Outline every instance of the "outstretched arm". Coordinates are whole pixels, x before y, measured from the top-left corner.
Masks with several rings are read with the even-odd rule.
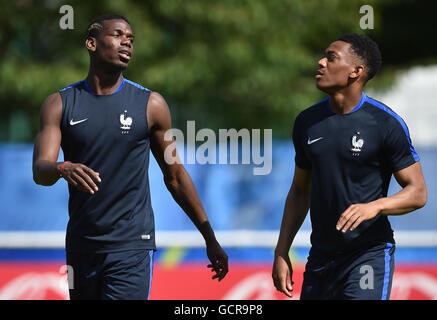
[[[150,95],[147,110],[148,125],[151,132],[151,150],[164,175],[164,182],[175,200],[191,220],[203,236],[206,244],[208,257],[211,262],[209,266],[215,273],[213,279],[218,278],[219,282],[224,278],[228,271],[228,257],[216,239],[214,232],[210,224],[206,213],[199,198],[192,180],[180,161],[169,161],[178,157],[173,138],[169,139],[164,139],[165,134],[171,129],[171,115],[167,103],[159,93],[153,92]],[[171,159],[167,156],[168,150],[171,150]]]

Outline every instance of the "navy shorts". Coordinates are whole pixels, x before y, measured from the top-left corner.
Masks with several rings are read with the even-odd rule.
[[[304,277],[300,299],[304,300],[317,299],[315,300],[333,299],[350,300],[348,299],[365,300],[389,300],[391,290],[394,267],[394,257],[395,245],[391,243],[379,243],[346,253],[339,253],[329,256],[311,251],[305,268]]]
[[[69,292],[71,300],[145,300],[149,298],[153,270],[154,250],[133,250],[126,251],[103,253],[83,253],[67,252],[66,256],[67,264]]]

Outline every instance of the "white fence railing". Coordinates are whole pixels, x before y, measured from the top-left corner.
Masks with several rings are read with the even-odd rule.
[[[57,248],[62,249],[65,245],[65,232],[57,231],[44,232],[36,231],[5,231],[0,233],[0,248]],[[238,230],[230,231],[216,231],[216,236],[223,247],[275,247],[279,233],[278,231]],[[158,248],[175,247],[204,247],[204,240],[198,231],[156,231],[156,244]],[[401,231],[395,231],[395,239],[398,246],[409,247],[437,247],[437,231],[433,230],[421,231]],[[310,247],[310,231],[300,231],[296,236],[292,246],[296,247]]]

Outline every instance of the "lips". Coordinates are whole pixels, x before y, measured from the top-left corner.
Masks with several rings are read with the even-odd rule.
[[[121,50],[117,53],[119,53],[119,56],[125,60],[130,60],[131,56],[131,52],[127,50]]]
[[[323,72],[319,70],[318,69],[315,77],[317,79],[318,79],[322,77],[323,76]]]

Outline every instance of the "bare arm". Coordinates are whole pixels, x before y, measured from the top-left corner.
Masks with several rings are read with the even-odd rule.
[[[292,268],[288,253],[292,243],[308,212],[310,204],[311,171],[301,169],[296,166],[292,185],[287,196],[281,226],[280,232],[275,252],[275,257],[272,274],[275,287],[291,298],[292,284]]]
[[[33,159],[33,175],[34,181],[38,184],[48,186],[52,185],[57,182],[60,177],[59,168],[62,164],[61,162],[57,162],[60,148],[61,138],[61,132],[60,127],[62,112],[62,101],[59,93],[56,93],[49,96],[44,102],[41,109],[40,118],[40,130],[37,135],[34,146]]]
[[[100,182],[99,174],[82,164],[73,163],[57,162],[60,149],[61,139],[61,129],[60,129],[62,114],[62,100],[59,93],[54,93],[47,98],[42,105],[40,117],[40,130],[35,140],[33,156],[33,176],[35,183],[46,186],[50,186],[56,183],[61,176],[71,184],[80,190],[86,192],[93,193],[98,190],[95,181]],[[61,174],[60,168],[63,169]]]
[[[394,173],[394,176],[396,180],[402,188],[402,190],[390,197],[380,199],[375,201],[380,207],[380,214],[387,215],[399,215],[409,213],[422,207],[426,204],[427,198],[427,190],[420,163],[418,162],[404,169]]]
[[[173,150],[173,156],[178,158],[174,140],[166,141],[164,138],[166,132],[171,129],[171,115],[167,104],[163,97],[158,93],[152,92],[149,99],[147,111],[148,124],[151,131],[151,149],[153,154],[163,173],[165,184],[175,200],[191,220],[200,232],[205,240],[207,248],[207,254],[212,264],[210,266],[216,273],[213,278],[223,279],[228,271],[228,258],[216,239],[214,232],[210,224],[206,213],[199,198],[194,185],[188,173],[180,162],[171,163],[165,158],[166,148]]]
[[[406,168],[394,173],[395,178],[402,188],[402,190],[392,196],[379,199],[366,204],[354,204],[344,211],[337,222],[337,229],[342,231],[353,230],[363,221],[371,219],[379,214],[386,215],[401,215],[411,212],[424,206],[427,200],[427,190],[420,163],[416,163]]]

